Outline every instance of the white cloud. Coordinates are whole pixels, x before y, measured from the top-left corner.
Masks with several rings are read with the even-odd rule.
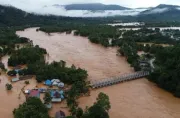
[[[167,4],[173,4],[180,5],[180,0],[149,0],[151,1],[143,0],[90,0],[90,2],[86,0],[0,0],[0,4],[6,4],[11,5],[23,10],[30,12],[34,12],[42,14],[50,14],[68,16],[80,16],[84,17],[84,16],[88,17],[93,16],[104,16],[123,15],[135,15],[139,13],[141,11],[133,10],[125,10],[113,11],[95,12],[95,13],[88,11],[74,11],[76,10],[71,11],[67,11],[63,8],[56,8],[52,7],[53,4],[57,4],[61,5],[73,3],[92,3],[97,2],[95,3],[113,4],[117,4],[123,6],[136,8],[134,7],[146,7],[155,6],[162,3]],[[44,6],[49,6],[47,7],[42,7]],[[160,11],[162,10],[158,10],[156,11]]]
[[[85,10],[67,10],[63,7],[58,7],[48,6],[50,7],[45,7],[38,9],[31,10],[30,12],[35,12],[39,14],[45,14],[49,15],[47,14],[58,15],[64,16],[79,17],[100,17],[111,16],[122,15],[120,16],[129,15],[136,15],[140,13],[140,12],[144,10],[145,9],[141,9],[125,10],[113,10],[97,11],[96,12]]]
[[[117,4],[121,5],[135,8],[136,7],[145,7],[156,6],[156,5],[164,3],[165,4],[175,4],[180,5],[180,0],[149,0],[151,1],[145,0],[88,0],[90,1],[86,0],[0,0],[0,4],[10,4],[20,8],[25,8],[25,7],[29,8],[29,7],[33,8],[45,5],[59,4],[63,4],[78,3],[92,3],[96,2],[96,3],[113,4]]]
[[[157,8],[150,10],[151,11],[144,13],[147,14],[151,14],[158,13],[162,13],[168,10],[168,8]]]

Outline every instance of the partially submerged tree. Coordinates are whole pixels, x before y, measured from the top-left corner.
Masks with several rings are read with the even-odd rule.
[[[101,106],[103,109],[104,107],[104,110],[108,111],[111,107],[109,100],[109,96],[101,92],[101,94],[100,92],[96,100],[98,101],[94,104]]]
[[[51,102],[52,98],[49,92],[46,92],[44,98],[43,99],[45,104],[49,104]]]
[[[14,118],[50,118],[48,114],[48,111],[46,107],[41,101],[39,98],[33,97],[29,97],[31,98],[28,98],[26,102],[25,102],[21,105],[19,105],[19,108],[15,109],[14,108],[13,115],[14,113]]]
[[[6,85],[5,85],[7,90],[10,90],[14,87],[12,85],[7,83]]]

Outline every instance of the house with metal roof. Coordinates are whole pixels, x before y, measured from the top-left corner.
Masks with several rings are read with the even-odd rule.
[[[19,81],[19,78],[12,78],[11,80],[12,82],[16,82]]]
[[[52,86],[52,84],[51,80],[46,80],[45,83],[45,85],[50,86]]]
[[[27,96],[28,97],[35,97],[40,98],[40,92],[37,90],[31,90]]]

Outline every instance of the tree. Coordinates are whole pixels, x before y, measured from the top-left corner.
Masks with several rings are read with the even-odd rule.
[[[26,86],[27,85],[30,84],[29,81],[25,81]]]
[[[83,112],[82,108],[78,108],[76,112],[76,116],[77,118],[81,118],[83,114]]]
[[[104,108],[103,108],[97,104],[94,104],[93,106],[89,108],[87,112],[81,117],[84,118],[109,118],[109,116],[107,112],[106,112]]]
[[[10,71],[9,70],[7,74],[10,76],[14,76],[18,73],[14,70]]]
[[[12,85],[7,83],[6,85],[5,85],[7,90],[11,90],[13,88]]]
[[[96,100],[98,101],[94,104],[101,106],[104,110],[108,111],[111,107],[109,100],[109,97],[105,94],[101,92],[101,94],[100,92]]]
[[[51,102],[52,98],[49,92],[46,92],[44,98],[43,99],[45,104],[49,104]]]
[[[29,97],[31,98],[28,98],[26,102],[25,102],[21,105],[19,105],[19,108],[15,109],[14,108],[13,115],[14,113],[14,118],[50,118],[48,114],[48,111],[46,107],[41,101],[39,98],[33,97]]]

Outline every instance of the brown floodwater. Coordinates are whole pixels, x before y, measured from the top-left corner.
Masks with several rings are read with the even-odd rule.
[[[83,37],[76,36],[57,33],[52,33],[50,36],[45,33],[41,32],[36,32],[36,28],[30,28],[23,31],[18,31],[17,34],[23,37],[26,37],[31,39],[35,45],[38,45],[43,48],[46,48],[49,55],[47,58],[48,62],[63,60],[69,65],[73,64],[79,67],[83,68],[87,70],[89,75],[88,80],[96,80],[119,75],[126,73],[130,73],[134,71],[133,70],[126,61],[123,57],[116,56],[116,48],[105,48],[99,45],[93,44],[89,42],[87,38]],[[81,107],[85,108],[86,106],[90,106],[94,103],[99,92],[103,92],[109,95],[110,100],[111,104],[111,109],[109,112],[111,118],[180,118],[180,99],[176,98],[169,93],[159,88],[154,84],[150,82],[146,79],[140,79],[132,81],[123,83],[109,87],[95,90],[91,90],[91,96],[83,97],[78,100]],[[12,117],[12,110],[25,100],[22,98],[17,100],[19,91],[23,86],[23,82],[19,82],[14,85],[15,89],[9,94],[5,89],[5,85],[8,81],[7,77],[5,75],[1,76],[2,81],[3,80],[0,84],[0,99],[2,107],[0,108],[0,112],[3,117],[10,118]],[[50,111],[50,115],[53,117],[56,111],[63,110],[68,113],[65,102],[61,104],[57,104],[53,105],[53,109]],[[33,78],[29,88],[36,86],[36,82]]]

